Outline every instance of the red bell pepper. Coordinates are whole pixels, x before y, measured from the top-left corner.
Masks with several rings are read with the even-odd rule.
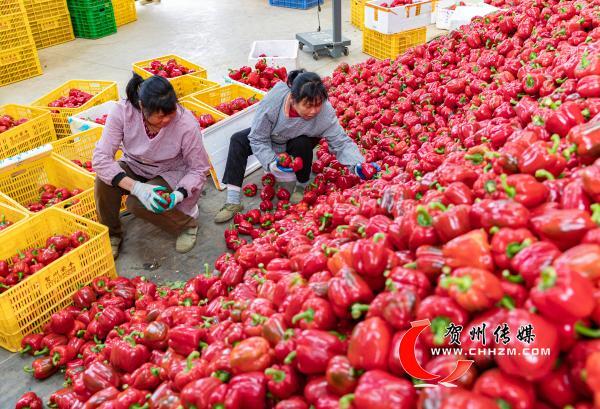
[[[112,366],[118,370],[130,373],[134,371],[149,360],[150,356],[150,352],[146,346],[141,344],[137,344],[131,335],[125,337],[121,340],[117,340],[112,346],[110,356],[110,362]]]
[[[96,294],[92,288],[88,286],[85,286],[78,290],[72,297],[74,305],[79,308],[90,308],[97,299]]]
[[[49,400],[49,404],[56,407],[60,409],[64,409],[69,408],[78,409],[83,408],[84,403],[79,399],[79,396],[72,388],[68,387],[59,390],[55,392],[50,396]]]
[[[542,271],[540,276],[536,282],[536,286],[531,290],[530,295],[532,301],[542,315],[549,319],[563,322],[567,322],[586,317],[590,315],[595,307],[595,301],[591,282],[582,276],[577,272],[571,270],[565,269],[558,270],[552,267],[545,267]]]
[[[451,276],[442,277],[440,284],[442,288],[447,288],[449,294],[461,307],[470,312],[485,310],[491,308],[495,303],[501,299],[503,295],[503,291],[500,280],[489,271],[477,268],[465,267],[454,270]]]
[[[491,242],[491,249],[495,265],[501,269],[506,269],[510,267],[511,259],[521,250],[537,240],[533,234],[528,229],[520,228],[522,229],[500,228],[493,236]]]
[[[380,293],[372,302],[368,308],[368,312],[366,318],[377,317],[383,318],[389,325],[398,330],[410,327],[410,323],[414,316],[415,311],[417,307],[419,299],[414,289],[406,287]],[[353,308],[353,312],[360,311],[360,309]]]
[[[65,365],[76,357],[77,353],[76,349],[70,345],[59,345],[52,348],[49,355],[52,360],[52,364],[58,367]],[[83,342],[83,340],[79,340]]]
[[[61,345],[66,345],[68,342],[68,337],[54,333],[50,333],[43,337],[42,344],[43,348],[35,353],[34,355],[40,355],[47,354],[50,350],[56,346]]]
[[[20,353],[23,354],[28,353],[32,355],[43,348],[42,343],[44,336],[41,334],[31,334],[24,337],[21,342],[21,348]]]
[[[560,270],[569,270],[577,272],[587,278],[592,282],[596,282],[600,277],[600,245],[596,244],[587,244],[585,243],[571,248],[558,257],[554,262],[554,266]]]
[[[392,335],[390,328],[384,320],[378,317],[371,317],[357,324],[354,329],[351,336],[348,348],[348,357],[352,366],[358,369],[368,370],[379,369],[386,370]]]
[[[26,373],[32,373],[35,379],[42,380],[47,378],[51,376],[58,371],[59,368],[53,365],[52,358],[50,357],[43,357],[33,360],[31,367],[26,366],[23,368]]]
[[[166,375],[161,367],[151,362],[147,362],[134,371],[127,380],[123,380],[130,386],[142,390],[154,390],[162,381]]]
[[[64,335],[68,334],[72,329],[74,325],[74,319],[72,315],[68,311],[62,310],[62,311],[52,314],[50,322],[50,327],[53,332]]]
[[[252,183],[250,184],[248,184],[243,187],[243,191],[244,195],[248,197],[252,197],[256,196],[258,188],[257,188],[256,184]]]
[[[513,309],[507,313],[506,319],[506,323],[511,332],[516,335],[520,329],[528,327],[530,325],[535,336],[530,343],[522,342],[518,340],[514,340],[510,347],[516,348],[517,355],[496,356],[495,360],[501,370],[507,374],[517,376],[530,381],[541,379],[551,371],[559,353],[557,332],[554,326],[541,317],[526,310],[522,309]],[[549,355],[531,355],[522,353],[524,348],[547,348]]]
[[[275,409],[309,409],[309,405],[304,399],[303,397],[297,396],[296,396],[280,401],[276,404]]]
[[[378,233],[372,238],[360,240],[354,243],[352,251],[353,266],[357,273],[370,277],[378,277],[382,275],[387,266],[391,250],[385,246],[386,238],[383,233]]]
[[[336,323],[336,318],[330,303],[324,299],[319,297],[309,297],[302,305],[302,311],[296,314],[292,319],[292,324],[299,324],[299,327],[303,329],[312,329],[329,330],[334,328]]]
[[[439,390],[432,390],[433,398],[425,397],[423,400],[425,405],[431,405],[430,400],[438,403],[440,409],[459,409],[463,408],[476,409],[495,409],[501,406],[493,400],[473,392],[457,388],[453,389],[447,388],[435,388]]]
[[[589,123],[573,127],[567,136],[567,142],[577,145],[577,151],[578,155],[596,157],[600,154],[600,122],[594,121]]]
[[[199,348],[204,340],[204,338],[206,331],[205,329],[198,328],[187,325],[179,325],[168,330],[168,343],[169,347],[179,354],[186,356]]]
[[[536,382],[536,384],[539,396],[544,398],[542,399],[556,407],[564,407],[578,400],[578,394],[571,381],[569,374],[569,368],[568,364],[564,363],[550,373]]]
[[[110,387],[119,387],[120,383],[120,378],[116,371],[110,366],[100,361],[94,361],[83,371],[83,381],[88,391],[94,393]]]
[[[533,208],[543,203],[548,196],[549,192],[545,185],[537,181],[534,176],[526,174],[519,174],[506,176],[504,173],[500,176],[501,181],[500,185],[504,192],[509,198],[514,200],[528,208]]]
[[[146,397],[147,393],[144,391],[136,389],[132,387],[128,387],[127,389],[119,393],[114,401],[115,405],[115,409],[143,408],[147,400]]]
[[[95,318],[98,323],[98,325],[102,332],[107,332],[127,321],[127,318],[123,310],[120,309],[111,305],[109,305],[100,311]]]
[[[86,405],[87,407],[92,408],[105,407],[115,400],[119,394],[119,390],[112,386],[99,391],[94,394],[87,400]]]
[[[263,186],[265,186],[269,185],[274,186],[276,180],[274,175],[270,173],[266,173],[266,174],[262,176],[261,181]]]
[[[586,211],[575,209],[551,209],[536,215],[531,218],[531,223],[536,233],[544,239],[550,241],[558,246],[561,250],[565,250],[581,242],[582,239],[589,229],[596,227],[590,216]]]
[[[415,406],[417,401],[417,395],[412,383],[404,379],[395,377],[386,372],[379,370],[373,370],[367,372],[361,376],[358,386],[354,392],[353,403],[356,408],[370,408],[391,409],[403,407],[410,408]]]
[[[459,204],[461,205],[452,206],[437,214],[433,218],[433,226],[441,241],[445,243],[457,237],[466,233],[471,230],[470,220],[469,216],[470,210],[470,205]]]
[[[194,407],[198,409],[212,409],[211,402],[217,396],[218,388],[223,385],[222,381],[216,377],[210,376],[190,382],[181,391],[181,400],[185,408],[189,408]]]
[[[335,393],[340,396],[348,394],[354,391],[358,383],[358,379],[361,373],[362,372],[353,368],[348,357],[341,355],[332,358],[327,365],[326,376],[328,388]]]
[[[473,227],[482,227],[487,230],[494,226],[502,228],[502,227],[519,228],[527,226],[530,218],[528,210],[522,205],[516,202],[507,200],[492,200],[486,199],[474,204],[471,208],[470,216]]]
[[[266,407],[267,379],[263,373],[259,372],[250,372],[233,377],[228,385],[227,395],[225,401],[225,407],[233,409],[262,409]]]
[[[448,266],[452,268],[467,267],[472,267],[476,269],[493,270],[493,261],[486,231],[481,230],[475,230],[455,238],[444,245],[443,250],[443,255]]]
[[[15,405],[15,409],[43,409],[43,403],[40,397],[33,392],[26,392],[16,401]]]
[[[345,353],[345,348],[339,338],[327,332],[319,330],[305,330],[300,333],[296,339],[296,351],[286,360],[290,360],[294,362],[300,372],[307,375],[321,373],[325,372],[329,361],[333,356]]]
[[[289,365],[275,365],[263,371],[268,379],[268,382],[267,386],[270,393],[277,399],[287,399],[299,391],[300,379],[297,373],[293,367]]]
[[[477,380],[472,391],[497,401],[500,407],[508,407],[516,409],[533,409],[536,401],[535,389],[532,384],[515,377],[510,376],[497,369],[491,369],[482,374]]]
[[[447,345],[448,341],[444,335],[450,323],[459,326],[463,326],[467,323],[468,317],[466,311],[455,302],[452,298],[433,295],[426,298],[421,302],[417,310],[416,319],[429,319],[431,322],[431,328],[425,331],[421,334],[421,338],[430,346],[440,346]]]
[[[232,349],[230,356],[230,364],[234,374],[260,371],[264,371],[271,364],[272,356],[272,352],[269,344],[267,340],[261,337],[251,337],[240,342]]]
[[[344,267],[338,272],[337,276],[331,279],[328,289],[328,298],[332,305],[334,311],[337,316],[341,318],[345,318],[350,317],[350,310],[352,305],[356,303],[369,303],[373,298],[373,294],[368,284],[348,267]]]

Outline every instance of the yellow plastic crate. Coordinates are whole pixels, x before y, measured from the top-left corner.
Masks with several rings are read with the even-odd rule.
[[[10,351],[15,352],[20,349],[20,342],[25,335],[40,331],[52,314],[73,303],[71,297],[81,286],[89,284],[94,278],[101,276],[116,278],[116,271],[106,227],[60,209],[50,209],[41,214],[31,217],[8,231],[0,237],[0,260],[7,260],[20,251],[36,246],[44,245],[47,237],[53,234],[69,235],[78,230],[86,232],[90,237],[89,241],[76,248],[20,283],[0,295],[0,346]]]
[[[184,99],[203,104],[213,109],[220,104],[228,102],[240,97],[247,99],[251,97],[254,97],[261,101],[265,94],[260,91],[251,89],[247,87],[236,84],[228,84],[211,90],[203,91],[189,95],[189,96]]]
[[[184,100],[179,103],[184,107],[189,110],[197,116],[206,114],[210,114],[214,117],[216,122],[218,122],[228,117],[228,116],[221,112],[211,108],[203,104],[197,103],[190,100]]]
[[[94,176],[75,165],[67,163],[56,154],[50,152],[46,152],[18,163],[6,166],[0,170],[0,191],[25,208],[31,203],[39,200],[39,187],[47,183],[72,190],[76,188],[84,190],[83,192],[52,207],[64,207],[75,201],[86,203],[86,208],[80,205],[68,207],[69,212],[93,219],[95,215],[95,207],[93,199]],[[47,212],[47,208],[40,213]]]
[[[5,50],[20,46],[26,46],[31,44],[32,39],[31,32],[28,26],[28,22],[24,7],[19,2],[15,2],[12,6],[4,3],[0,3],[0,8],[1,12],[0,17],[0,50]]]
[[[351,8],[351,24],[361,30],[365,29],[364,28],[364,16],[365,0],[350,0]]]
[[[166,55],[164,56],[158,57],[138,62],[133,63],[132,67],[134,72],[138,74],[145,79],[149,78],[154,75],[150,72],[145,70],[144,67],[149,67],[151,62],[156,60],[164,63],[171,59],[175,59],[178,64],[195,70],[195,72],[178,77],[168,79],[173,86],[178,96],[185,92],[186,88],[185,84],[187,77],[207,78],[207,73],[206,69],[183,58],[175,55]]]
[[[381,60],[388,59],[394,59],[399,55],[411,47],[426,43],[427,28],[425,27],[394,34],[383,34],[365,27],[363,29],[363,52],[376,58]]]
[[[0,191],[0,205],[4,205],[12,207],[22,211],[24,211],[29,215],[30,213],[26,211],[26,209],[19,204],[19,203],[13,200],[9,197]]]
[[[16,82],[42,74],[42,71],[38,56],[37,50],[32,40],[29,44],[4,50],[0,50],[0,86],[2,86]]]
[[[30,25],[35,42],[38,49],[52,46],[74,40],[75,38],[69,13],[65,11],[66,12],[58,16],[52,16],[41,19],[30,21]]]
[[[17,226],[23,221],[29,217],[29,213],[21,208],[13,207],[8,204],[4,203],[0,199],[0,223],[5,220],[13,223],[12,225],[0,231],[0,236]]]
[[[218,88],[220,84],[214,81],[209,80],[205,78],[185,75],[181,80],[176,82],[178,83],[173,83],[178,98],[183,98],[189,95],[204,91],[211,90]]]
[[[130,23],[137,20],[137,13],[136,9],[135,0],[112,0],[112,2],[116,24],[117,27]]]
[[[68,14],[68,9],[66,0],[22,0],[30,23],[34,21],[51,17],[57,17],[66,13]]]
[[[9,115],[15,119],[28,118],[27,122],[12,128],[0,134],[0,160],[38,147],[56,140],[56,135],[51,117],[49,112],[45,110],[37,108],[13,104],[0,106],[0,116],[5,115]]]
[[[102,135],[103,127],[97,127],[59,140],[52,143],[53,148],[53,152],[57,154],[59,158],[71,165],[78,166],[71,161],[76,159],[82,161],[92,160],[93,152],[98,141]],[[77,214],[83,214],[88,218],[92,220],[97,220],[97,216],[95,212],[91,213],[90,209],[95,209],[95,201],[86,196],[78,203],[70,205],[68,203],[62,206],[69,206],[68,209]],[[125,201],[127,196],[123,196],[121,207],[122,212],[126,210]],[[114,159],[119,159],[122,155],[122,151],[118,150]],[[82,171],[87,172],[84,168],[80,168]],[[92,176],[96,173],[88,173]]]
[[[59,138],[65,137],[71,135],[70,127],[67,119],[75,114],[105,102],[112,100],[118,100],[118,91],[116,82],[110,81],[76,80],[70,80],[33,102],[31,105],[50,111],[52,116],[57,136]],[[94,95],[91,99],[80,107],[73,108],[48,107],[49,103],[63,96],[68,96],[69,92],[72,87]]]

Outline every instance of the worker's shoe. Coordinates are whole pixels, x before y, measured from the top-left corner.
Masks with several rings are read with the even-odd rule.
[[[198,227],[188,228],[182,231],[177,238],[176,243],[176,251],[179,253],[186,253],[190,251],[195,245],[197,237]]]
[[[139,0],[141,5],[153,4],[152,3],[154,2],[151,0]]]
[[[235,214],[239,213],[243,210],[243,206],[240,204],[226,203],[215,216],[214,221],[216,223],[223,223],[228,221],[232,219],[235,215]]]
[[[118,237],[114,236],[116,237],[110,237],[110,241],[113,258],[116,260],[118,258],[121,244],[122,242],[122,238]]]

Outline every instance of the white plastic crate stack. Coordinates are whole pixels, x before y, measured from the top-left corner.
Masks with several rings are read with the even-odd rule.
[[[365,8],[365,27],[383,34],[394,34],[427,26],[431,23],[432,5],[432,1],[415,2],[410,4],[393,7],[386,7],[392,0],[374,0],[366,3]]]

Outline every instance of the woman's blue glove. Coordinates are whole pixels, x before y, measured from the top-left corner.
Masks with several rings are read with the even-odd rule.
[[[359,176],[362,180],[367,180],[372,178],[370,177],[366,178],[368,177],[363,173],[363,165],[362,163],[355,166],[355,174]],[[376,162],[372,162],[369,164],[375,168],[377,172],[381,172],[381,168]]]
[[[179,203],[184,199],[184,197],[183,193],[177,190],[175,191],[170,193],[170,203],[167,209],[165,210],[171,210]]]

